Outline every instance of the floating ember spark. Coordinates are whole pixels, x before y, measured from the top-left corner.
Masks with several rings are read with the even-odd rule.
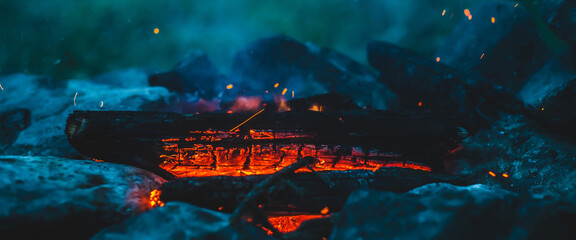
[[[100,109],[101,108],[103,107],[103,101],[101,101]]]
[[[313,106],[309,108],[310,111],[314,111],[321,112],[322,110],[322,105],[319,106],[315,104]]]
[[[469,9],[465,9],[464,12],[465,16],[468,17],[469,21],[470,20],[472,19],[472,14],[471,14]]]
[[[279,85],[279,83],[276,83],[274,86],[274,88],[277,88]]]
[[[485,53],[482,53],[481,57],[480,55],[480,59],[482,59],[484,57]]]
[[[544,111],[544,107],[543,108],[542,106],[541,111]]]
[[[504,173],[501,175],[505,178],[508,178],[510,176],[508,174]]]
[[[493,16],[491,19],[492,24],[493,23],[495,23],[495,18]]]
[[[73,102],[74,100],[74,106],[76,106],[76,98],[78,94],[78,92],[76,92],[74,98]]]
[[[151,191],[150,196],[150,206],[153,207],[162,207],[166,204],[164,202],[160,201],[161,190],[155,189]]]
[[[294,98],[294,91],[292,91],[292,98]]]
[[[1,84],[0,83],[0,88],[3,92],[4,90]]]
[[[225,87],[228,89],[232,89],[233,88],[233,84],[230,84]]]
[[[266,109],[263,109],[253,115],[243,122],[241,123],[237,126],[230,130],[229,132],[232,132],[237,129],[244,124],[259,114],[265,110]]]
[[[440,61],[440,57],[437,57],[436,60],[438,63]]]
[[[286,95],[284,94],[286,93],[288,89],[286,88],[284,88],[283,92],[282,90],[282,95]]]
[[[490,171],[487,173],[493,177],[496,177],[496,174],[494,172]]]
[[[326,207],[322,209],[320,213],[324,215],[329,213],[329,209],[326,205]]]
[[[418,102],[418,106],[421,107],[423,105],[422,102]]]
[[[443,17],[445,15],[446,11],[447,10],[443,10],[442,15]]]
[[[517,7],[519,4],[517,2],[516,5],[513,7]]]
[[[154,34],[158,34],[159,32],[159,28],[155,28],[154,30]]]

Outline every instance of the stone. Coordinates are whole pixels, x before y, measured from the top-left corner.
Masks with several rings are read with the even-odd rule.
[[[157,189],[165,180],[147,171],[132,167],[123,165],[85,160],[75,160],[52,157],[0,156],[0,207],[0,235],[5,236],[17,236],[22,239],[86,239],[105,227],[119,222],[124,219],[150,209],[150,194],[153,189]]]
[[[256,40],[238,52],[233,61],[232,74],[240,78],[240,80],[247,89],[251,89],[250,93],[260,95],[267,91],[278,94],[282,93],[284,89],[287,89],[286,97],[293,91],[296,97],[304,97],[332,92],[349,95],[361,106],[369,106],[379,109],[386,109],[395,96],[383,84],[378,82],[374,73],[354,60],[334,50],[317,46],[311,43],[302,43],[290,37],[282,35],[278,35]]]
[[[462,19],[451,36],[447,37],[444,42],[439,48],[436,55],[442,62],[464,72],[470,73],[517,92],[532,74],[543,65],[549,57],[548,51],[537,30],[534,22],[529,12],[521,5],[516,6],[516,2],[485,1],[469,11],[472,16],[471,21],[462,14]],[[495,18],[492,24],[491,18]]]
[[[482,127],[486,127],[492,121],[499,119],[499,112],[520,112],[524,111],[523,103],[516,98],[509,90],[493,84],[483,79],[467,75],[440,62],[436,62],[410,50],[382,41],[372,41],[367,45],[368,61],[380,74],[379,80],[383,82],[398,95],[399,102],[403,109],[417,111],[429,111],[449,114],[455,116],[469,132],[473,132]]]
[[[17,138],[20,132],[30,126],[30,111],[27,109],[17,109],[1,113],[0,114],[0,155],[5,150],[10,147]]]
[[[31,113],[31,123],[29,127],[21,131],[11,147],[5,150],[4,154],[55,156],[79,158],[80,154],[68,144],[67,139],[64,133],[66,118],[75,110],[153,110],[156,103],[166,103],[171,95],[165,88],[143,86],[139,87],[129,84],[125,87],[110,85],[114,82],[110,79],[108,84],[99,84],[91,80],[69,80],[64,83],[51,85],[47,83],[46,77],[20,74],[0,76],[0,82],[5,90],[0,93],[0,108],[7,111],[24,108],[28,109]],[[130,81],[135,74],[115,74],[116,82]],[[120,78],[124,75],[127,79]]]
[[[576,44],[576,35],[573,30],[576,29],[576,2],[572,0],[540,0],[540,6],[539,11],[542,18],[557,36],[562,39],[568,42],[574,47]]]
[[[230,221],[230,215],[198,207],[187,203],[179,202],[169,202],[164,206],[128,219],[120,224],[109,227],[96,234],[91,240],[115,239],[119,240],[126,239],[164,239],[168,240],[172,239],[176,240],[181,239],[244,239],[248,240],[255,239],[265,239],[270,238],[264,230],[250,226],[246,223],[241,223],[237,226],[231,226]]]

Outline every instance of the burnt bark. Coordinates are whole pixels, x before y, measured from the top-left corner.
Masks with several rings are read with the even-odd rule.
[[[308,172],[298,173],[285,177],[278,183],[270,187],[258,200],[262,210],[269,215],[285,215],[318,214],[326,207],[332,212],[337,212],[341,210],[351,192],[363,188],[396,192],[405,192],[425,184],[443,182],[458,185],[466,185],[470,183],[465,177],[453,176],[438,173],[398,168],[383,168],[377,171],[356,170],[342,171]],[[234,212],[251,190],[270,175],[251,175],[253,176],[235,177],[224,176],[208,177],[184,178],[165,183],[161,188],[161,200],[165,202],[174,201],[182,201],[203,207],[230,213]]]

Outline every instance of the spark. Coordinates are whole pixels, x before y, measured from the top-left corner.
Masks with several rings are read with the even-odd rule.
[[[469,9],[465,9],[464,12],[465,16],[467,16],[470,21],[472,18],[472,16]]]
[[[274,88],[277,88],[279,85],[279,83],[276,83],[274,86]]]
[[[422,102],[418,102],[418,106],[421,107],[422,106]]]
[[[286,93],[288,89],[286,88],[282,91],[282,95],[286,95],[284,94]]]
[[[437,57],[436,60],[438,63],[440,61],[440,57]]]
[[[101,101],[100,109],[101,108],[103,107],[103,101]]]
[[[516,5],[514,7],[516,8],[519,4],[517,2]]]
[[[294,91],[292,91],[292,98],[294,98]]]
[[[243,122],[241,123],[237,126],[230,130],[229,132],[231,132],[235,130],[253,118],[265,110],[266,109],[263,109],[253,115]]]
[[[329,212],[329,208],[327,206],[321,210],[320,213],[323,214],[327,214]]]
[[[484,57],[485,53],[482,53],[481,57],[479,58],[482,59]]]
[[[74,106],[76,106],[76,98],[78,94],[78,92],[76,92],[74,98]]]
[[[492,24],[493,23],[495,23],[495,18],[493,16],[491,19]]]
[[[1,84],[0,83],[0,88],[3,92],[4,90]]]
[[[218,210],[220,211],[224,208],[221,206],[217,208],[219,209]]]
[[[505,178],[508,178],[510,176],[508,174],[504,173],[501,175]]]
[[[232,89],[233,88],[233,84],[230,84],[225,87],[228,89]]]
[[[442,15],[443,17],[445,15],[446,11],[447,10],[443,10]]]
[[[472,15],[468,15],[468,19],[471,20],[472,19]]]
[[[541,111],[544,111],[544,107],[543,108],[542,106]]]
[[[154,30],[154,34],[158,34],[159,32],[159,28],[155,28]]]
[[[491,171],[490,171],[487,173],[493,177],[496,177],[496,174]]]

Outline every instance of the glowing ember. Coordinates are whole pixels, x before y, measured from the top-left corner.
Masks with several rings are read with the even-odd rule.
[[[101,108],[103,107],[103,101],[101,101],[100,109]]]
[[[508,178],[510,176],[508,174],[504,173],[501,175],[505,178]]]
[[[309,110],[314,111],[321,112],[323,107],[322,105],[319,106],[315,104],[310,108],[309,109]]]
[[[286,93],[288,89],[286,88],[284,88],[283,92],[282,90],[282,95],[286,95],[284,94]]]
[[[76,106],[76,98],[78,94],[78,92],[76,92],[74,98],[73,102],[74,100],[74,106]]]
[[[465,9],[464,12],[465,16],[469,16],[470,14],[470,13],[469,9]]]
[[[544,111],[544,107],[543,108],[542,106],[541,111]]]
[[[491,19],[492,24],[493,23],[495,23],[495,18],[493,16]]]
[[[233,84],[230,84],[225,87],[228,89],[232,89],[233,88]]]
[[[443,17],[445,15],[446,11],[447,10],[443,10],[442,15]]]
[[[234,112],[242,112],[255,111],[261,108],[262,98],[257,96],[251,97],[253,96],[241,96],[236,99],[233,106],[228,109]]]
[[[329,209],[330,208],[326,207],[322,209],[320,213],[323,214],[328,214],[329,210]]]
[[[154,30],[154,34],[158,34],[159,32],[159,28],[155,28]]]
[[[480,59],[482,59],[483,58],[485,54],[483,52],[482,55],[481,54]]]
[[[282,233],[286,233],[291,232],[295,230],[300,226],[302,222],[313,219],[317,219],[327,217],[323,215],[297,215],[295,216],[287,216],[269,217],[268,219],[271,224]],[[272,235],[272,231],[268,231],[268,235]]]
[[[274,86],[274,88],[277,88],[279,85],[279,83],[276,83]]]
[[[519,4],[517,2],[516,5],[513,7],[517,7]]]
[[[153,190],[152,190],[150,194],[150,206],[153,207],[162,207],[166,204],[164,202],[160,201],[160,199],[161,191],[157,189]]]
[[[487,173],[493,177],[496,177],[496,174],[494,172],[490,171]]]
[[[422,102],[418,102],[418,106],[421,107],[423,105]]]
[[[0,83],[0,88],[3,92],[4,90],[1,84]]]
[[[440,61],[440,57],[437,57],[436,60],[438,63]]]

